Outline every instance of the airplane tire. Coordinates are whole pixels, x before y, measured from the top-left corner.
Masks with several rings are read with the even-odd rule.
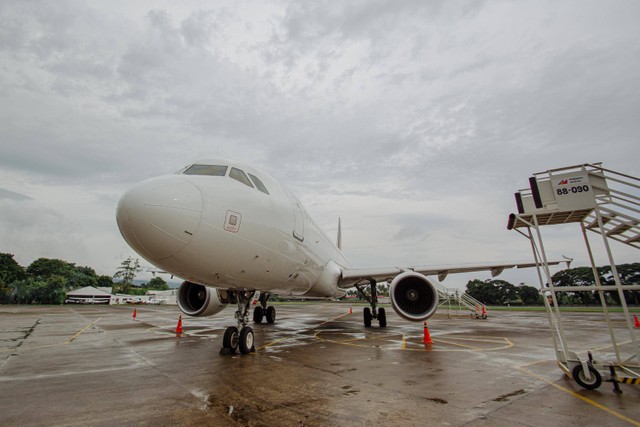
[[[242,328],[239,335],[239,349],[241,354],[247,354],[251,352],[254,348],[254,334],[252,328],[247,326]]]
[[[268,306],[266,312],[266,317],[267,323],[271,324],[275,322],[276,318],[276,311],[274,307],[272,306]]]
[[[228,327],[225,331],[223,338],[223,348],[229,349],[233,352],[235,352],[238,346],[238,340],[239,336],[237,327]]]
[[[598,388],[602,383],[602,378],[599,372],[592,366],[588,364],[588,368],[591,374],[591,379],[589,380],[586,379],[584,371],[581,364],[574,366],[572,371],[572,375],[574,380],[581,386],[586,389],[593,390]]]
[[[383,328],[387,326],[386,313],[384,308],[379,308],[378,313],[378,318],[379,326]]]
[[[254,309],[253,315],[253,319],[255,323],[259,323],[258,324],[262,322],[264,315],[264,311],[262,307],[260,306],[256,306]]]
[[[371,327],[372,319],[371,309],[369,307],[365,307],[363,312],[364,324],[365,327]]]

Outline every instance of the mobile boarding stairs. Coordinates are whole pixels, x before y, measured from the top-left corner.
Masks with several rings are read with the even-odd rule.
[[[487,319],[486,308],[482,303],[465,292],[461,292],[454,288],[447,288],[440,283],[433,281],[434,285],[438,293],[439,299],[439,306],[437,316],[443,316],[449,318],[455,317],[456,318],[478,318]]]
[[[534,174],[529,180],[530,187],[515,194],[518,213],[509,215],[508,228],[518,232],[530,241],[535,262],[542,264],[537,270],[550,327],[558,365],[568,376],[588,390],[600,387],[603,378],[613,383],[615,392],[621,392],[617,383],[640,384],[640,349],[637,334],[637,317],[630,314],[623,291],[639,290],[639,285],[622,285],[609,244],[612,240],[640,250],[640,179],[604,168],[601,163],[572,166]],[[586,352],[586,357],[579,357],[577,353],[569,350],[562,316],[558,306],[558,294],[563,292],[590,292],[598,294],[611,345],[604,348],[613,351],[603,355],[614,359],[607,361],[595,361],[593,354],[596,350]],[[580,225],[595,281],[593,286],[553,286],[541,233],[542,226],[576,223]],[[588,232],[600,235],[612,273],[616,285],[603,285],[597,272]],[[609,309],[605,295],[607,291],[617,293],[624,313],[624,320]]]

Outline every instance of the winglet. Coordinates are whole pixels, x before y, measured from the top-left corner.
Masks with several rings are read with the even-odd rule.
[[[341,225],[341,221],[340,216],[338,222],[337,240],[336,244],[339,250],[342,251],[342,240]]]

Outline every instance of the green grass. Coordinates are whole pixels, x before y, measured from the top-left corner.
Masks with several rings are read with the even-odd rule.
[[[490,307],[490,311],[544,311],[546,310],[544,306],[520,307],[511,307],[497,306]],[[560,309],[561,312],[592,312],[599,313],[603,312],[602,307],[585,307],[573,306],[571,307],[561,306]],[[622,307],[614,307],[608,306],[608,311],[611,312],[619,313],[623,312]],[[628,307],[629,311],[635,313],[640,313],[640,307]]]

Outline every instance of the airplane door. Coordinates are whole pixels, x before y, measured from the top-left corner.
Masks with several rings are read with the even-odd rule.
[[[294,209],[294,225],[293,236],[298,240],[302,242],[304,239],[304,213],[299,201],[294,199],[293,203]]]
[[[300,202],[297,198],[288,188],[284,187],[285,192],[287,195],[292,205],[294,213],[293,236],[301,242],[304,241],[304,218],[305,216],[304,211]]]

